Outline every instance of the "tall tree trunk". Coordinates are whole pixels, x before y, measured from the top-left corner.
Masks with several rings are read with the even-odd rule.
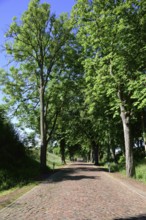
[[[142,124],[142,128],[143,138],[145,150],[145,156],[146,154],[146,116],[145,115],[146,113],[143,109],[141,120]]]
[[[114,138],[110,138],[110,143],[109,141],[110,145],[110,150],[111,156],[115,163],[117,163],[116,155],[115,148],[116,150]]]
[[[113,145],[111,148],[112,157],[115,163],[117,163],[116,152],[115,151],[115,147]]]
[[[90,158],[90,162],[94,163],[94,158],[93,151],[93,147],[91,145]]]
[[[44,90],[43,81],[44,80],[40,79],[40,130],[41,140],[41,144],[40,148],[41,146],[40,159],[40,164],[41,172],[45,172],[47,167],[46,164],[46,154],[47,148],[46,133],[46,128],[45,123],[46,123],[45,119],[44,110]]]
[[[87,162],[91,162],[91,149],[90,149],[87,156],[88,160],[87,158]]]
[[[126,173],[128,177],[131,177],[135,175],[135,170],[133,156],[133,149],[131,133],[130,120],[130,114],[126,112],[124,105],[121,103],[120,107],[121,113],[121,117],[123,126],[124,136],[125,147],[126,163]]]
[[[111,157],[110,154],[111,156],[110,151],[110,141],[108,140],[107,153],[107,161],[110,162]]]
[[[61,139],[60,144],[60,150],[62,162],[64,164],[66,164],[65,157],[65,139],[63,139],[65,138]]]
[[[100,152],[98,152],[99,148],[98,150],[98,144],[94,141],[92,141],[93,155],[94,159],[94,163],[95,165],[99,165],[98,153]]]
[[[143,133],[144,144],[145,150],[145,156],[146,154],[146,131],[144,132]]]

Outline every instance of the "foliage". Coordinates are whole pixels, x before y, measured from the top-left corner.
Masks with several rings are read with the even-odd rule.
[[[115,172],[119,171],[119,167],[118,164],[117,164],[113,162],[109,162],[111,163],[106,163],[105,168],[107,168],[108,172]]]
[[[86,85],[86,100],[89,104],[89,112],[93,113],[98,106],[98,114],[104,118],[100,113],[101,108],[105,116],[106,113],[112,117],[121,116],[123,127],[125,142],[126,164],[127,175],[130,176],[134,175],[134,171],[132,147],[130,133],[131,125],[135,117],[135,111],[144,107],[145,99],[145,84],[143,81],[145,78],[145,67],[144,63],[146,62],[145,37],[145,31],[146,29],[144,13],[145,15],[145,2],[136,0],[134,1],[101,1],[94,0],[92,1],[78,0],[76,5],[74,7],[72,14],[73,22],[78,29],[77,37],[84,49],[84,59],[83,64],[85,73]],[[142,92],[138,93],[137,87]],[[134,107],[138,105],[137,109]]]
[[[3,75],[2,79],[5,86],[4,90],[7,95],[6,97],[6,101],[11,111],[16,114],[20,122],[28,126],[32,126],[40,135],[41,141],[41,153],[40,157],[42,171],[46,166],[46,157],[47,145],[50,140],[55,127],[56,122],[60,109],[61,105],[56,106],[57,99],[56,101],[54,97],[57,90],[52,89],[52,86],[56,88],[56,84],[61,83],[61,77],[60,75],[64,69],[64,64],[62,69],[58,69],[58,62],[63,61],[67,42],[71,35],[70,33],[71,27],[67,14],[62,14],[58,19],[54,14],[52,15],[50,11],[50,5],[46,3],[40,4],[40,0],[31,0],[28,7],[28,10],[24,12],[19,22],[15,17],[6,35],[7,38],[6,47],[7,52],[18,64],[16,69],[13,65],[8,73]]]
[[[113,161],[117,163],[120,155],[116,155],[116,149],[120,149],[124,156],[120,157],[118,168],[121,169],[126,164],[128,177],[134,175],[133,150],[135,159],[141,159],[144,155],[143,145],[139,148],[134,148],[140,140],[144,139],[146,132],[145,115],[146,91],[145,93],[146,53],[145,47],[146,39],[146,4],[144,0],[131,0],[127,1],[77,0],[71,15],[71,20],[65,13],[57,18],[50,10],[50,5],[46,3],[40,4],[40,0],[31,0],[27,10],[22,16],[19,22],[15,17],[6,35],[7,38],[6,47],[7,52],[14,61],[17,62],[17,66],[12,66],[9,72],[2,71],[1,76],[1,80],[4,86],[6,108],[10,110],[12,114],[17,116],[21,125],[32,127],[35,133],[29,136],[33,141],[35,134],[40,134],[41,142],[41,165],[45,167],[47,162],[46,155],[48,144],[55,143],[59,146],[63,159],[67,154],[71,158],[75,155],[79,155],[87,159],[93,159],[89,156],[95,154],[102,162]],[[117,169],[117,165],[112,164],[113,170]],[[59,152],[59,148],[56,148],[56,152]]]

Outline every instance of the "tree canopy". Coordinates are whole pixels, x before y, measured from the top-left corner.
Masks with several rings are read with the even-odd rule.
[[[58,17],[51,13],[49,4],[45,3],[41,4],[39,0],[31,0],[27,9],[21,17],[21,19],[14,18],[6,35],[7,41],[5,47],[12,60],[16,65],[12,65],[9,72],[2,72],[1,79],[4,85],[5,99],[7,109],[14,115],[18,117],[20,124],[33,128],[38,135],[39,132],[41,141],[40,147],[41,151],[41,169],[44,170],[46,166],[46,158],[47,146],[50,141],[59,143],[63,161],[65,162],[65,154],[66,150],[72,154],[78,148],[87,159],[92,153],[95,164],[99,164],[99,160],[106,154],[106,160],[110,160],[110,153],[116,163],[116,151],[119,147],[126,158],[126,168],[127,176],[134,176],[135,172],[133,154],[133,149],[138,138],[142,137],[144,142],[146,142],[146,125],[145,121],[146,115],[146,69],[145,65],[146,61],[146,4],[144,0],[114,1],[109,0],[105,1],[97,0],[77,0],[70,17],[66,14],[62,14]],[[135,127],[138,127],[138,132],[135,132]]]

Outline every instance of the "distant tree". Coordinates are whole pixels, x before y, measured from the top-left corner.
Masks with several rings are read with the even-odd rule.
[[[83,76],[84,76],[83,69],[80,58],[80,54],[82,50],[82,48],[76,40],[75,34],[73,32],[72,35],[66,44],[66,48],[64,48],[64,55],[61,60],[58,64],[57,67],[60,71],[59,77],[55,79],[56,81],[53,85],[52,83],[51,95],[53,99],[54,106],[60,109],[59,113],[57,118],[55,131],[53,136],[53,140],[57,140],[60,145],[60,151],[63,163],[65,163],[65,153],[67,149],[70,144],[76,144],[77,138],[80,132],[77,125],[79,120],[80,114],[80,110],[82,103],[83,98],[83,94],[82,90],[84,81]],[[52,91],[55,93],[52,95]],[[73,139],[73,143],[71,143],[72,141]]]

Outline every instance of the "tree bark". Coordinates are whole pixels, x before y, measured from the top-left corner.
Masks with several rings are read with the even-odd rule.
[[[87,162],[91,162],[91,149],[90,149],[87,155],[87,159],[88,157]]]
[[[98,145],[95,141],[92,141],[93,154],[94,162],[95,165],[99,165],[99,161],[98,154],[99,153],[98,150],[99,152]]]
[[[108,140],[107,153],[107,161],[110,162],[110,142]]]
[[[146,117],[145,116],[146,112],[143,110],[141,119],[142,125],[143,141],[144,141],[145,154],[146,156]]]
[[[112,157],[115,163],[117,163],[116,152],[115,151],[115,147],[113,145],[111,148]]]
[[[47,167],[46,164],[47,143],[46,138],[46,124],[44,112],[44,85],[42,77],[41,76],[40,83],[40,132],[41,136],[40,157],[40,166],[41,172],[45,172]]]
[[[62,162],[64,164],[66,164],[65,157],[65,139],[63,139],[65,138],[61,139],[60,144],[60,150]]]
[[[125,147],[126,163],[126,175],[129,177],[133,177],[135,174],[135,170],[133,156],[133,149],[131,133],[130,120],[130,114],[126,112],[124,105],[121,103],[120,107],[121,113],[121,117],[123,126],[124,136]]]

